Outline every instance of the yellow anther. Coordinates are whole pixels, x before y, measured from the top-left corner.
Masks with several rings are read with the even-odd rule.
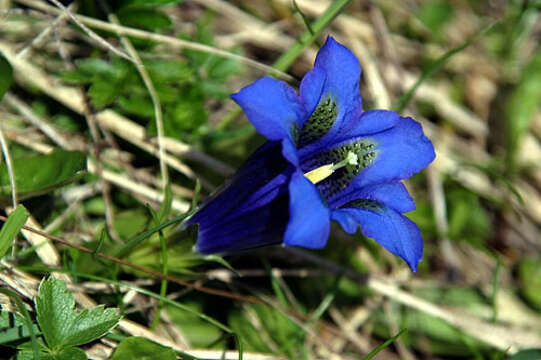
[[[310,171],[303,175],[307,178],[314,184],[315,184],[323,180],[331,175],[334,171],[333,166],[335,166],[331,163],[332,164],[325,165]]]
[[[358,156],[354,153],[350,151],[347,155],[345,159],[336,164],[331,163],[312,170],[303,175],[310,180],[314,184],[315,184],[325,179],[334,173],[335,170],[339,169],[348,165],[358,165]]]

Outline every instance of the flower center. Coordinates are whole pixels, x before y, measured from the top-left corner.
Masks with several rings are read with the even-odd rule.
[[[335,171],[348,165],[358,165],[358,156],[350,150],[347,154],[346,158],[336,164],[332,163],[321,166],[306,173],[303,175],[307,178],[313,183],[315,184],[327,178],[332,175]]]
[[[376,147],[377,143],[374,140],[365,138],[345,143],[335,147],[313,155],[308,158],[302,160],[302,166],[305,171],[310,170],[304,175],[315,184],[323,197],[328,200],[346,188],[353,179],[363,170],[372,164],[377,158],[379,151]]]

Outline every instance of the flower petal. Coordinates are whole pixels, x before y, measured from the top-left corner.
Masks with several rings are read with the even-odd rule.
[[[289,178],[285,176],[292,171],[291,166],[281,155],[282,147],[279,141],[266,143],[257,150],[250,157],[242,166],[231,180],[215,193],[200,206],[200,210],[187,221],[186,226],[198,222],[201,229],[225,222],[231,217],[235,217],[246,211],[266,205],[278,196],[280,187]],[[284,184],[282,192],[287,193],[287,188]]]
[[[318,104],[320,99],[322,96],[323,88],[327,74],[321,67],[315,67],[307,73],[306,73],[301,82],[299,90],[301,99],[305,107],[307,114],[311,114],[315,109]],[[304,118],[303,121],[300,125],[304,125]]]
[[[330,230],[330,212],[314,185],[300,172],[297,172],[292,175],[289,187],[290,200],[289,203],[289,220],[284,237],[284,244],[292,246],[299,246],[316,249],[324,247],[327,241]]]
[[[405,260],[414,273],[417,271],[417,267],[422,258],[423,248],[423,244],[420,232],[417,226],[410,220],[406,217],[387,207],[382,206],[376,210],[357,208],[347,208],[335,210],[339,215],[333,215],[333,218],[337,218],[342,226],[346,223],[345,231],[351,230],[351,226],[342,220],[347,215],[354,219],[360,224],[362,233],[366,236],[372,238],[383,246],[389,251]]]
[[[300,102],[296,92],[284,82],[268,77],[264,77],[245,87],[231,97],[243,110],[250,122],[253,124],[257,131],[270,140],[279,140],[287,138],[295,142],[294,134],[300,125],[300,121],[304,116],[304,109]]]
[[[340,197],[334,199],[330,205],[331,208],[347,207],[348,203],[353,202],[359,199],[367,199],[376,201],[400,213],[403,213],[415,210],[416,206],[415,203],[409,194],[402,182],[398,181],[394,182],[378,184],[363,187],[356,189],[350,187],[348,192],[340,194]]]
[[[352,137],[356,137],[364,135],[377,133],[391,128],[397,124],[401,117],[396,112],[385,110],[376,109],[363,112],[359,118],[347,132],[348,135]]]
[[[271,202],[263,206],[235,217],[230,217],[228,221],[208,226],[204,226],[200,224],[195,250],[203,254],[222,253],[243,250],[280,243],[288,220],[288,195],[283,195],[278,197]]]
[[[326,42],[317,55],[313,70],[307,74],[301,83],[300,94],[303,103],[310,117],[303,122],[300,134],[299,146],[304,153],[311,153],[331,142],[348,127],[361,113],[362,102],[359,91],[359,84],[361,72],[359,62],[352,52],[329,36]]]
[[[338,222],[341,226],[344,231],[349,234],[352,235],[356,233],[359,225],[355,218],[350,215],[350,211],[346,209],[337,209],[331,211],[331,219]]]
[[[388,130],[372,135],[370,138],[376,142],[376,149],[377,153],[375,159],[370,166],[363,170],[353,181],[357,187],[365,186],[371,184],[394,181],[408,178],[426,167],[434,160],[435,156],[434,148],[431,141],[424,134],[421,125],[411,118],[401,118],[395,126]]]

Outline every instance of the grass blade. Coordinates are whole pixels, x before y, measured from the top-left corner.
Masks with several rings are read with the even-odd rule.
[[[10,290],[4,288],[0,288],[0,293],[1,293],[11,298],[16,304],[19,310],[22,314],[24,318],[30,335],[32,347],[33,356],[35,360],[40,360],[39,349],[39,344],[37,340],[36,336],[34,332],[32,320],[28,311],[21,300],[17,294]]]
[[[171,219],[165,222],[142,233],[129,241],[114,253],[113,256],[121,258],[128,253],[145,239],[171,225],[176,224],[181,222],[194,213],[196,209],[193,209],[188,212],[184,214]]]
[[[371,359],[382,350],[387,347],[391,344],[403,334],[407,329],[405,328],[401,330],[397,334],[387,340],[382,344],[377,347],[362,359],[364,360],[369,360]]]
[[[479,38],[492,29],[496,22],[493,22],[480,30],[475,34],[459,46],[452,49],[445,53],[427,68],[423,72],[419,78],[412,87],[395,102],[392,107],[397,112],[402,112],[408,104],[420,85],[423,83],[435,73],[440,70],[442,66],[454,56],[466,48]]]
[[[23,205],[19,204],[15,210],[11,213],[2,227],[0,231],[0,258],[2,258],[5,254],[12,244],[17,235],[28,218],[29,214],[25,207]]]

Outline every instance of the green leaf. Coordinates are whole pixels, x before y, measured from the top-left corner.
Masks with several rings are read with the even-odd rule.
[[[523,350],[518,352],[512,356],[507,359],[508,360],[537,360],[541,359],[541,349],[526,349],[528,350]]]
[[[519,281],[521,286],[521,292],[528,302],[537,309],[541,309],[541,257],[526,257],[519,263],[518,272]]]
[[[11,246],[14,240],[22,227],[25,223],[29,216],[29,213],[23,205],[19,204],[15,210],[11,213],[6,221],[3,225],[0,231],[0,258],[2,258],[7,251]]]
[[[143,62],[152,79],[157,82],[185,82],[191,79],[194,75],[194,70],[189,66],[185,60],[177,59],[150,59]]]
[[[88,96],[90,97],[92,105],[98,108],[102,108],[112,103],[117,97],[119,93],[119,90],[116,83],[109,80],[100,76],[95,78],[94,77],[92,84],[88,90]]]
[[[84,360],[88,359],[87,355],[86,354],[82,349],[74,347],[69,347],[71,348],[66,348],[61,350],[59,353],[51,355],[51,360]],[[40,359],[44,359],[43,355]]]
[[[541,103],[541,51],[538,51],[529,64],[524,69],[519,83],[514,90],[507,104],[506,109],[507,137],[507,169],[511,174],[517,169],[517,163],[516,154],[521,140],[528,130],[531,122]]]
[[[122,341],[117,347],[111,359],[112,360],[130,360],[134,359],[145,360],[176,360],[176,352],[170,348],[160,345],[142,337],[129,337]]]
[[[58,149],[49,154],[43,155],[36,155],[17,157],[13,158],[13,166],[15,175],[18,194],[21,200],[44,194],[64,185],[79,179],[85,173],[86,167],[86,154],[74,151],[67,151]],[[8,202],[11,194],[11,189],[8,172],[4,162],[0,166],[0,204]]]
[[[51,277],[40,284],[39,292],[36,302],[37,319],[48,346],[51,350],[56,351],[87,343],[92,341],[104,335],[120,320],[121,316],[117,314],[116,309],[104,309],[102,305],[91,309],[86,309],[77,315],[74,310],[75,301],[72,293],[68,291],[64,282]]]
[[[213,325],[203,320],[195,314],[187,312],[183,310],[170,305],[166,304],[163,309],[171,319],[172,323],[176,324],[181,331],[181,333],[185,335],[188,342],[193,348],[203,348],[208,346],[208,344],[215,344],[223,338],[223,333]],[[203,311],[203,303],[196,301],[190,301],[188,300],[183,302],[183,305],[188,307],[195,311],[199,312]]]
[[[118,12],[118,18],[123,25],[131,27],[136,27],[154,31],[158,29],[163,29],[171,27],[172,22],[168,16],[159,11],[147,8],[141,8],[137,7],[125,8]]]
[[[49,352],[46,348],[40,348],[40,360],[84,360],[88,359],[85,352],[78,348],[69,347],[71,348],[66,348],[54,353]],[[34,360],[35,358],[31,350],[23,349],[17,354],[16,359],[19,360]]]
[[[151,118],[154,114],[153,106],[152,101],[148,98],[133,95],[131,96],[122,96],[118,98],[117,104],[121,109],[129,114],[137,115],[138,116]]]
[[[76,61],[77,69],[86,74],[93,75],[99,75],[112,76],[116,77],[118,74],[118,70],[112,62],[106,61],[102,59],[96,58],[90,58],[86,59],[83,59]]]
[[[73,310],[75,305],[75,301],[72,293],[68,291],[65,283],[52,277],[41,282],[38,295],[35,301],[37,316],[37,320],[47,344],[50,349],[55,350],[60,349],[64,339],[70,335],[70,328],[76,316]]]
[[[419,20],[425,24],[429,29],[436,33],[440,33],[444,25],[452,18],[453,14],[453,8],[451,4],[446,1],[438,0],[432,0],[424,3],[420,10],[418,14]]]
[[[100,305],[91,309],[85,309],[78,314],[74,319],[70,327],[70,332],[63,342],[64,345],[73,346],[82,345],[90,342],[104,335],[117,324],[121,317],[118,313],[117,309],[111,308],[105,309],[103,305]]]
[[[10,64],[0,52],[0,101],[13,83],[13,72],[12,68]]]

